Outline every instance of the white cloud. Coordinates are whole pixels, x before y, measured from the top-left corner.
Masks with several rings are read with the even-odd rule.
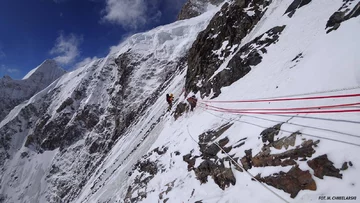
[[[125,28],[130,28],[134,30],[141,27],[146,24],[156,22],[161,18],[164,13],[162,12],[178,12],[186,0],[124,0],[106,0],[106,6],[103,12],[102,22],[108,22],[113,23],[121,25]]]
[[[15,68],[10,68],[3,64],[0,66],[0,74],[7,75],[14,75],[16,76],[19,72],[20,74],[20,70]]]
[[[69,34],[71,35],[66,36],[61,32],[59,36],[56,40],[54,47],[51,49],[50,54],[55,55],[57,55],[54,59],[59,63],[64,65],[72,63],[80,54],[79,47],[83,40],[83,36],[78,36],[74,34]]]
[[[9,73],[16,73],[20,72],[18,69],[14,68],[9,68],[5,70]]]
[[[109,49],[109,54],[113,54],[121,50],[122,46],[122,43],[128,39],[130,37],[136,33],[130,32],[126,32],[128,33],[123,33],[125,34],[121,35],[120,39],[121,39],[118,44],[118,45],[111,46]]]
[[[146,15],[147,9],[145,0],[106,0],[106,7],[104,11],[104,13],[103,20],[109,22],[119,24],[126,28],[130,28],[135,29],[145,24],[147,20],[147,16]]]
[[[77,63],[76,63],[74,67],[75,67],[74,69],[80,68],[88,64],[93,61],[98,59],[96,56],[94,57],[88,57]]]

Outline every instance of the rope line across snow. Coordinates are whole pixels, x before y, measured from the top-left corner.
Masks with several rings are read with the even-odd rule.
[[[304,97],[296,97],[294,96],[302,96],[318,94],[327,93],[337,92],[349,90],[360,89],[360,86],[356,86],[354,87],[353,87],[338,89],[323,91],[319,91],[307,93],[290,95],[286,95],[274,97],[259,98],[255,99],[236,100],[232,101],[228,101],[224,100],[225,101],[207,100],[203,100],[200,102],[207,103],[246,103],[253,102],[251,103],[258,102],[270,102],[283,101],[304,100],[322,99],[337,98],[358,97],[360,96],[360,94],[353,94],[333,95],[320,96]],[[290,98],[294,97],[296,98]]]
[[[340,143],[351,145],[355,146],[360,147],[360,144],[349,142],[341,140],[334,139],[332,138],[328,138],[320,136],[314,135],[307,133],[300,133],[305,136],[318,138],[323,139]],[[239,119],[234,119],[234,121],[235,121],[251,125],[261,128],[265,129],[269,127],[267,127],[263,126],[249,122],[245,121],[237,120]],[[205,113],[206,112],[216,117],[227,120],[231,120],[214,114],[210,112],[205,109]],[[293,133],[291,131],[280,129],[280,131],[289,133]]]
[[[267,186],[263,183],[256,179],[254,175],[252,175],[249,171],[245,170],[243,166],[239,163],[234,160],[218,143],[214,141],[215,142],[200,143],[195,140],[191,134],[189,130],[189,126],[187,126],[187,130],[189,135],[194,142],[198,144],[210,144],[214,143],[217,147],[226,154],[226,156],[230,158],[230,160],[248,174],[251,178],[257,182],[267,190],[269,191],[283,201],[287,203],[289,203],[289,201],[288,201],[272,190]]]

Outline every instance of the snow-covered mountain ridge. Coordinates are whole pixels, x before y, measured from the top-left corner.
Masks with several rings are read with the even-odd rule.
[[[186,59],[186,53],[199,32],[205,27],[215,11],[210,12],[198,17],[191,22],[181,21],[146,32],[134,35],[114,49],[106,58],[96,60],[85,66],[68,73],[23,104],[13,109],[10,113],[0,124],[0,130],[2,137],[1,147],[2,165],[3,169],[1,176],[3,198],[10,202],[17,200],[35,202],[49,202],[74,201],[81,190],[116,141],[135,122],[139,122],[138,118],[146,112],[147,107],[157,100],[159,94],[164,92],[173,77],[178,74],[184,73],[184,63]],[[36,175],[37,183],[32,179]],[[23,192],[17,194],[18,189]],[[28,200],[30,195],[32,199]]]
[[[325,106],[359,102],[356,97],[334,99],[257,103],[205,103],[211,99],[221,101],[243,100],[315,93],[316,96],[359,93],[360,79],[359,60],[356,51],[360,42],[356,34],[360,32],[359,2],[346,0],[328,1],[239,0],[226,2],[197,17],[183,20],[142,33],[134,35],[119,45],[105,58],[96,60],[85,66],[66,74],[23,104],[16,106],[0,124],[1,168],[1,201],[6,202],[264,202],[326,202],[319,198],[325,196],[356,197],[359,190],[358,164],[360,117],[359,112],[328,114],[299,113],[276,115],[241,113],[220,110],[236,109],[295,108],[310,106]],[[165,93],[174,93],[176,100],[172,112],[166,112]],[[189,111],[186,96],[197,95],[199,102],[194,111]],[[335,110],[350,109],[346,106]],[[353,110],[359,106],[350,106]]]
[[[43,63],[31,71],[21,80],[14,80],[7,76],[0,79],[0,111],[0,121],[17,105],[33,96],[33,95],[46,87],[55,80],[65,73],[65,72],[62,68],[58,66],[54,60],[45,60]]]

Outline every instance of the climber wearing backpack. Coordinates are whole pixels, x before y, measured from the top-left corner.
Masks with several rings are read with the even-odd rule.
[[[172,107],[172,103],[174,99],[173,94],[166,94],[166,101],[167,101],[169,105],[168,109],[169,111]]]
[[[197,104],[197,99],[194,94],[193,96],[188,98],[187,100],[190,105],[191,109],[189,110],[193,111],[194,107],[195,108]]]

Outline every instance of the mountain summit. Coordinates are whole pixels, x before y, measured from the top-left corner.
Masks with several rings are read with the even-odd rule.
[[[5,76],[0,79],[0,111],[0,121],[16,106],[22,102],[28,99],[38,92],[46,87],[55,80],[62,76],[66,71],[61,68],[53,59],[46,60],[40,65],[32,70],[21,80],[12,80],[9,76]]]
[[[58,78],[66,72],[66,71],[61,68],[54,59],[47,59],[41,64],[37,67],[30,71],[29,72],[29,73],[24,76],[22,80],[26,80],[29,79],[35,81],[46,81],[43,83],[47,83],[48,84],[44,87],[48,86],[51,81],[53,81]]]

